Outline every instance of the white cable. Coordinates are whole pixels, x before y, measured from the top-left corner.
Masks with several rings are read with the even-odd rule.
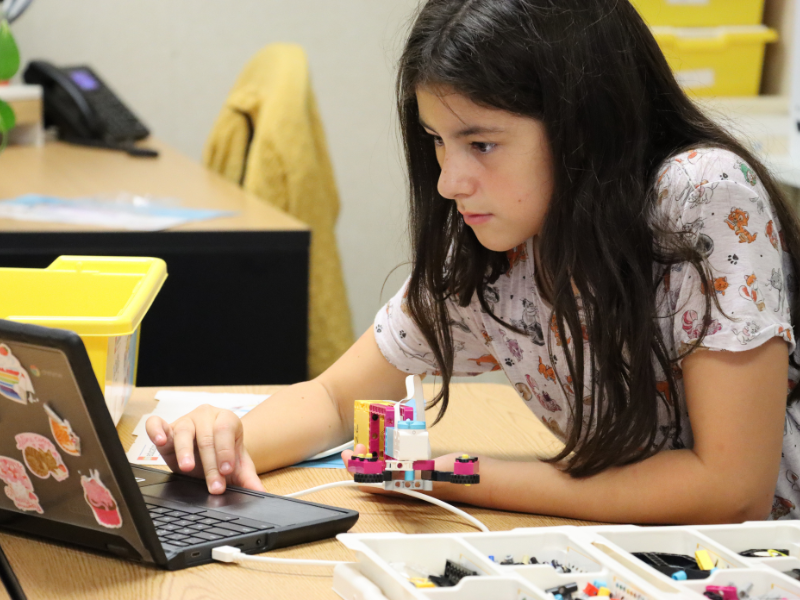
[[[397,492],[437,505],[458,515],[470,522],[483,532],[490,532],[487,526],[471,515],[449,504],[434,497],[411,490],[403,489],[394,489],[390,491]],[[326,484],[291,494],[286,495],[286,497],[298,497],[335,487],[344,487],[357,486],[374,487],[383,489],[383,484],[364,484],[349,480],[337,482]]]
[[[340,453],[344,451],[353,447],[354,442],[351,440],[335,448],[321,452],[305,460],[315,460],[325,458],[334,454]]]
[[[342,564],[348,564],[348,561],[336,561],[305,559],[295,559],[246,555],[238,548],[227,546],[212,548],[212,559],[222,562],[232,563],[255,562],[279,564],[292,564],[313,565],[334,566]]]
[[[490,531],[486,525],[471,515],[449,504],[434,497],[411,490],[402,489],[392,490],[415,498],[426,501],[446,509],[462,517],[477,527],[483,532],[489,533]]]

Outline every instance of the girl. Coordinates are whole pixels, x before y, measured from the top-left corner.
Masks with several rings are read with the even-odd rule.
[[[352,438],[353,400],[363,398],[402,399],[407,373],[429,373],[441,376],[440,416],[447,407],[450,377],[502,369],[530,408],[566,445],[554,459],[517,463],[482,458],[481,486],[435,488],[433,493],[447,499],[494,508],[610,522],[663,523],[728,522],[800,515],[797,388],[798,374],[792,323],[799,314],[795,279],[800,245],[799,222],[766,169],[741,145],[702,114],[679,88],[650,32],[627,0],[429,0],[417,15],[401,59],[397,87],[399,112],[409,174],[413,268],[408,282],[378,314],[374,324],[338,362],[317,379],[280,391],[240,421],[232,413],[206,406],[170,425],[152,417],[147,430],[172,469],[205,477],[213,494],[229,483],[263,490],[257,473],[289,465]],[[437,469],[452,469],[453,455],[437,459]]]

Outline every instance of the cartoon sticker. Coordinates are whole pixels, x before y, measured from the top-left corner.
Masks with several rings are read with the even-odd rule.
[[[34,492],[32,483],[28,476],[22,463],[11,458],[0,456],[0,478],[6,485],[4,489],[6,496],[14,502],[14,504],[18,509],[26,511],[35,511],[41,514],[44,513],[37,496]]]
[[[32,473],[42,479],[47,479],[51,474],[56,481],[62,481],[69,476],[69,472],[55,446],[45,437],[35,433],[22,433],[15,436],[17,447],[22,451],[25,464]]]
[[[24,404],[36,402],[38,401],[30,378],[18,359],[13,354],[7,345],[0,343],[0,395],[19,403]]]
[[[68,421],[60,418],[48,405],[44,405],[44,409],[48,416],[51,431],[56,442],[61,449],[68,454],[76,457],[81,455],[80,444],[80,439],[73,431]]]
[[[122,526],[122,518],[117,505],[110,492],[106,486],[101,482],[98,470],[90,470],[90,477],[81,476],[81,482],[84,492],[84,497],[86,501],[92,509],[97,523],[106,528],[118,528]]]

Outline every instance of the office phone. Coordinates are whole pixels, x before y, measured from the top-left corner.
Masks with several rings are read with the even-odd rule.
[[[60,139],[72,143],[125,151],[134,156],[158,156],[156,151],[136,146],[132,142],[146,138],[149,134],[148,129],[90,67],[84,65],[71,67],[58,67],[46,61],[36,60],[30,62],[23,75],[25,83],[42,85],[43,91],[45,126],[56,126]]]

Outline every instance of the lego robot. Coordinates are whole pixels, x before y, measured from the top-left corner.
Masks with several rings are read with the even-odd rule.
[[[383,483],[386,490],[432,491],[434,481],[465,485],[477,484],[480,480],[478,459],[465,454],[455,460],[453,472],[436,471],[431,452],[425,417],[425,401],[420,377],[416,375],[406,378],[407,397],[399,402],[375,400],[359,400],[355,402],[354,431],[354,445],[362,444],[368,449],[368,453],[352,456],[347,465],[348,472],[353,473],[356,483]],[[411,399],[415,400],[415,407],[408,404]]]

